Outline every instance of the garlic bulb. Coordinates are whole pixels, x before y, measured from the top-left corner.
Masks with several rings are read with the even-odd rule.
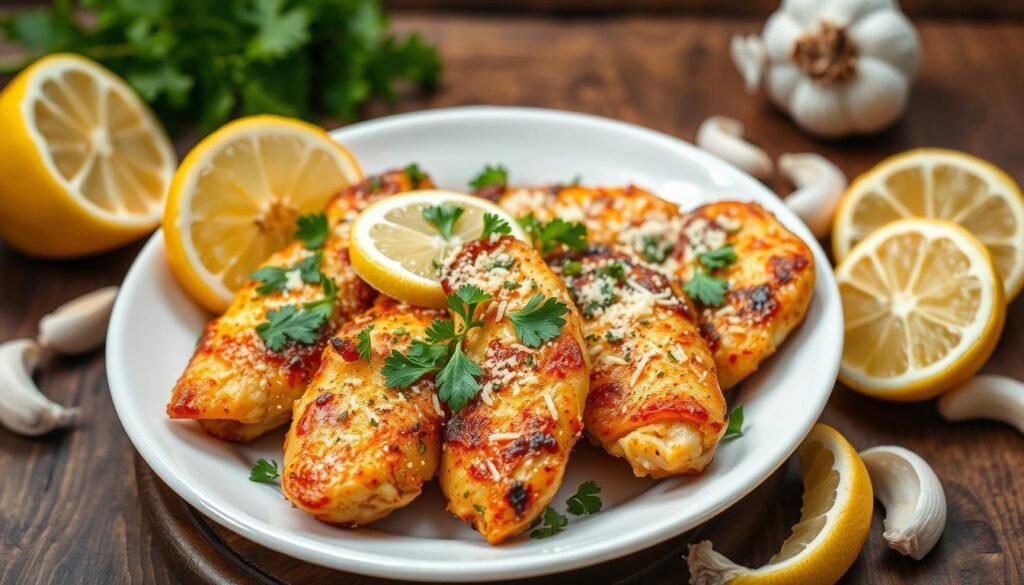
[[[933,548],[943,533],[947,517],[946,499],[941,483],[931,467],[917,454],[904,448],[895,446],[879,446],[861,452],[860,456],[868,471],[873,487],[875,497],[882,502],[886,510],[883,537],[890,547],[904,555],[920,560]]]
[[[38,436],[55,429],[70,426],[79,412],[78,408],[63,406],[50,400],[42,394],[32,380],[31,375],[38,363],[41,353],[39,345],[31,339],[18,339],[0,343],[0,422],[3,426],[16,433],[29,436]]]
[[[744,129],[742,123],[737,120],[722,116],[712,116],[704,121],[699,128],[696,137],[697,146],[723,159],[758,179],[764,179],[770,177],[774,171],[772,161],[765,151],[743,139]]]
[[[896,0],[784,0],[779,10],[769,17],[760,36],[735,37],[732,42],[732,56],[751,93],[763,85],[771,100],[807,132],[824,138],[876,132],[892,124],[904,110],[919,60],[919,42],[915,29],[900,10]]]
[[[108,323],[118,289],[117,285],[99,289],[76,298],[62,305],[42,318],[39,324],[39,342],[43,347],[65,354],[77,354],[89,352],[101,346],[105,340]]]

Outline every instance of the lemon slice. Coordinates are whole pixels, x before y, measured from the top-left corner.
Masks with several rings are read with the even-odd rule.
[[[0,93],[0,236],[12,246],[30,254],[47,257],[70,257],[106,250],[138,238],[158,225],[166,192],[177,161],[171,143],[150,110],[121,78],[91,60],[71,54],[56,54],[39,60],[22,72]]]
[[[168,262],[176,278],[188,294],[211,311],[222,312],[255,268],[270,255],[292,240],[298,216],[322,211],[330,197],[362,178],[362,171],[352,155],[320,128],[298,120],[273,116],[254,116],[237,120],[221,128],[201,141],[185,158],[173,179],[163,220]]]
[[[354,222],[350,236],[350,256],[353,268],[364,280],[383,294],[414,305],[438,308],[446,307],[446,299],[438,279],[439,266],[448,252],[465,242],[479,238],[483,230],[484,214],[496,215],[508,224],[514,237],[527,241],[527,236],[511,215],[485,199],[461,193],[439,190],[420,190],[385,198],[367,207]],[[431,207],[461,208],[462,212],[453,226],[449,238],[445,239],[438,227],[424,219],[424,211]]]
[[[751,584],[832,585],[849,569],[861,551],[870,527],[873,508],[873,493],[867,470],[853,446],[832,427],[820,423],[815,425],[798,450],[801,476],[804,488],[800,519],[778,553],[765,565],[757,569],[740,566],[714,550],[708,541],[690,545],[687,560],[690,571],[690,583],[713,584]]]
[[[919,218],[896,221],[880,229],[856,246],[836,270],[845,318],[845,344],[839,378],[849,386],[874,397],[895,400],[919,400],[932,397],[970,378],[983,364],[994,349],[1004,324],[1006,309],[1002,287],[985,247],[963,228],[948,222]]]
[[[958,151],[929,148],[913,150],[888,158],[855,180],[840,203],[833,221],[833,249],[837,263],[843,261],[856,244],[876,229],[896,219],[912,217],[929,217],[948,220],[963,226],[987,247],[1002,280],[1007,299],[1012,300],[1024,286],[1024,198],[1018,185],[1010,176],[986,161]]]

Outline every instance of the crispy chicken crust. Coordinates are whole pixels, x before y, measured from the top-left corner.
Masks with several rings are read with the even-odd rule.
[[[427,179],[414,183],[403,171],[394,171],[362,181],[339,194],[329,202],[326,211],[330,233],[324,244],[320,271],[336,283],[338,289],[333,316],[322,328],[316,342],[308,345],[290,342],[279,352],[266,347],[255,328],[267,319],[267,311],[323,299],[322,285],[301,282],[287,290],[261,295],[255,289],[262,283],[252,280],[242,287],[225,313],[208,324],[184,372],[174,387],[166,412],[171,419],[197,419],[209,434],[225,440],[248,441],[287,422],[291,416],[293,402],[300,397],[319,366],[322,352],[332,331],[368,307],[377,294],[352,271],[348,256],[349,226],[359,212],[371,202],[385,195],[417,188],[429,188],[433,184]],[[313,254],[299,241],[294,241],[271,256],[260,266],[291,267]]]
[[[722,389],[731,388],[755,371],[763,360],[772,355],[793,329],[802,322],[813,294],[815,275],[813,255],[805,243],[781,225],[772,214],[757,204],[727,201],[702,206],[685,215],[679,244],[673,253],[677,276],[684,281],[692,276],[697,254],[710,241],[715,244],[733,246],[737,261],[713,274],[729,281],[730,287],[725,294],[725,303],[719,307],[698,306],[701,333],[714,355]]]
[[[583,314],[582,324],[592,363],[590,390],[584,415],[585,431],[590,439],[611,454],[626,459],[637,477],[649,476],[657,478],[702,471],[712,459],[726,425],[726,404],[718,383],[713,358],[699,331],[693,310],[675,285],[663,274],[639,262],[632,254],[613,251],[605,246],[595,246],[582,253],[569,254],[552,261],[556,271],[565,281]]]
[[[433,319],[446,317],[442,311],[409,306],[381,296],[371,309],[339,328],[324,350],[321,365],[302,398],[295,403],[292,424],[285,438],[284,459],[281,483],[283,494],[297,507],[325,522],[351,527],[375,521],[406,505],[421,493],[422,485],[434,477],[440,458],[444,412],[437,401],[432,376],[402,390],[387,387],[381,369],[385,359],[394,349],[405,353],[413,339],[421,339]],[[358,352],[358,334],[368,326],[371,352],[369,361]]]
[[[466,284],[476,285],[494,298],[477,312],[483,326],[470,332],[465,344],[465,353],[483,369],[480,394],[448,421],[444,439],[440,479],[451,513],[470,523],[493,545],[526,530],[541,513],[559,489],[570,452],[584,428],[582,418],[588,387],[589,367],[577,310],[565,286],[530,245],[508,236],[470,242],[455,251],[442,267],[442,285],[447,294]],[[510,312],[520,310],[536,294],[555,298],[569,306],[560,334],[534,349],[521,343],[508,316]]]

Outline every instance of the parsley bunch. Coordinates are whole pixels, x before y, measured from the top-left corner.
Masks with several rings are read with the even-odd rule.
[[[0,19],[0,33],[25,48],[26,58],[0,66],[0,75],[14,73],[44,54],[61,51],[76,52],[96,60],[125,78],[156,111],[166,126],[173,127],[180,121],[196,124],[205,134],[233,116],[266,113],[307,118],[317,114],[352,119],[363,104],[376,97],[397,101],[396,82],[408,82],[427,89],[435,85],[441,69],[438,53],[415,34],[401,38],[387,31],[387,20],[377,0],[169,0],[142,2],[115,0],[81,0],[78,7],[70,0],[63,0],[50,7],[23,9]],[[93,10],[95,17],[87,27],[75,18],[79,7]]]
[[[736,256],[732,245],[727,245],[715,250],[702,253],[698,255],[698,260],[701,266],[695,268],[693,276],[683,289],[688,296],[707,306],[720,306],[725,302],[724,295],[729,287],[728,282],[724,279],[710,275],[712,270],[726,267],[736,261]]]

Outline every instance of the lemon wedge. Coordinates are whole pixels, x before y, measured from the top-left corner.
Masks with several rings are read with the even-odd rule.
[[[330,197],[363,178],[362,171],[351,153],[332,139],[322,128],[297,120],[274,116],[252,116],[229,123],[204,139],[185,157],[172,182],[163,221],[169,266],[184,290],[195,300],[211,311],[222,312],[255,268],[269,256],[292,240],[298,216],[322,211]]]
[[[800,519],[778,553],[760,568],[749,568],[738,565],[714,550],[708,540],[689,547],[687,559],[691,584],[709,585],[724,584],[832,585],[847,571],[860,553],[869,531],[873,509],[873,492],[867,471],[857,452],[849,442],[832,427],[820,423],[815,425],[797,451],[804,490]]]
[[[41,257],[72,257],[106,250],[131,241],[157,226],[177,159],[170,141],[151,111],[122,79],[91,60],[72,54],[55,54],[39,60],[24,70],[0,94],[0,237],[19,250]]]
[[[1012,300],[1024,286],[1024,198],[1018,185],[1010,176],[990,163],[962,152],[933,148],[924,148],[909,151],[886,159],[854,181],[840,202],[833,220],[833,249],[837,262],[843,261],[857,243],[881,226],[900,218],[925,217],[948,220],[963,226],[987,247],[1002,281],[1006,298]]]
[[[440,265],[448,252],[465,242],[479,238],[483,230],[485,214],[493,214],[508,224],[514,237],[529,241],[525,233],[512,216],[491,202],[481,198],[457,192],[438,190],[419,190],[384,198],[370,205],[356,219],[351,229],[349,250],[352,266],[360,277],[383,294],[414,305],[438,308],[446,307],[446,299],[438,279]],[[442,208],[460,211],[448,234],[443,234],[437,225],[426,218],[425,213],[430,208]]]
[[[841,294],[845,324],[845,342],[840,374],[841,381],[865,394],[879,398],[904,401],[928,399],[963,382],[977,372],[994,350],[1005,321],[1006,307],[1001,283],[986,248],[966,230],[950,222],[918,218],[902,220],[884,226],[859,243],[835,271]]]

